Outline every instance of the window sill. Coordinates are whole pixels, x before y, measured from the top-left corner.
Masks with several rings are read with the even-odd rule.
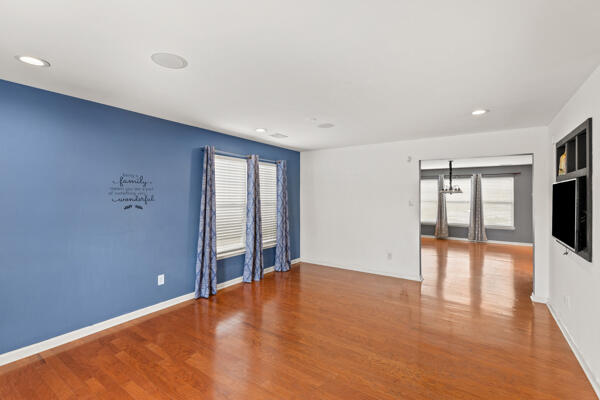
[[[513,226],[499,226],[489,225],[491,226],[486,226],[486,229],[501,230],[507,230],[514,231],[517,229]]]
[[[232,250],[218,254],[217,255],[217,260],[220,260],[237,256],[245,253],[245,248],[241,248],[241,249]]]
[[[240,248],[242,249],[237,249],[228,251],[217,255],[217,260],[221,260],[237,256],[243,254],[245,254],[245,248]],[[263,250],[275,247],[277,243],[267,243],[269,244],[264,244],[262,248]]]
[[[467,224],[454,224],[452,223],[447,225],[450,227],[459,227],[468,228],[469,225]],[[425,225],[435,226],[437,224],[434,222],[423,222],[420,224]]]
[[[486,225],[485,227],[486,229],[499,230],[505,230],[514,231],[517,229],[513,226],[504,226]],[[448,224],[449,227],[457,227],[468,228],[468,224]],[[422,225],[434,226],[437,224],[434,222],[421,222]]]

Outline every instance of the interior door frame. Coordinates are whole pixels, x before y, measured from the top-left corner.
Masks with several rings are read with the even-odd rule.
[[[482,156],[462,157],[458,157],[455,159],[482,158],[490,158],[508,156],[522,156],[524,155],[531,156],[532,160],[532,169],[530,186],[531,188],[531,193],[530,193],[532,205],[532,250],[532,285],[531,292],[533,298],[535,295],[535,288],[536,272],[535,259],[536,249],[535,226],[535,214],[533,211],[534,207],[533,200],[533,183],[535,175],[535,153],[521,153],[519,154],[513,154],[494,156]],[[418,172],[419,188],[418,201],[419,244],[419,275],[420,281],[424,280],[422,269],[422,251],[421,238],[422,234],[421,213],[422,213],[421,206],[421,180],[422,162],[425,161],[438,160],[441,158],[436,158],[432,159],[419,159]]]

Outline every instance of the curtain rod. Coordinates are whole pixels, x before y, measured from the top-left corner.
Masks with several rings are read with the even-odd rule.
[[[504,173],[492,173],[482,174],[483,177],[490,176],[504,176],[515,175],[519,175],[522,173],[520,172],[508,172]],[[464,174],[460,175],[457,175],[453,174],[453,178],[469,178],[473,176],[475,174],[468,175]],[[437,175],[425,175],[427,176],[422,176],[422,178],[436,178],[439,176]],[[450,175],[444,174],[445,177]]]
[[[245,159],[249,158],[249,155],[246,155],[229,152],[224,151],[216,149],[215,148],[215,153],[219,155],[223,155],[228,156]],[[259,161],[260,161],[277,164],[277,161],[268,159],[264,159],[259,157]]]

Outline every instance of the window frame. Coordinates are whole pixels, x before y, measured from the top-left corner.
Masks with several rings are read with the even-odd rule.
[[[243,245],[239,248],[235,248],[230,250],[219,252],[218,247],[217,248],[217,260],[221,260],[233,257],[240,255],[245,254],[245,250],[246,240],[244,235],[243,241]],[[275,235],[275,239],[265,245],[264,239],[262,245],[262,250],[272,248],[276,246],[276,232]],[[242,157],[237,157],[217,154],[216,157],[223,158],[239,159]],[[244,210],[246,209],[247,199],[247,194],[244,198]],[[259,174],[260,172],[260,166],[264,164],[272,164],[268,163],[259,161]],[[244,173],[247,180],[247,164],[245,169],[244,167]],[[217,189],[215,185],[215,197]],[[275,190],[275,202],[277,195]],[[215,162],[215,173],[217,166]],[[275,186],[277,183],[275,179]],[[217,244],[218,242],[218,235],[217,237]],[[244,226],[245,228],[245,221]],[[262,202],[261,205],[262,208]]]
[[[275,224],[274,225],[273,239],[267,242],[265,238],[265,227],[264,223],[262,225],[263,232],[262,233],[263,238],[262,249],[272,248],[276,246],[277,236],[277,169],[276,164],[269,162],[263,162],[259,161],[259,174],[263,174],[264,169],[262,168],[266,167],[274,169],[274,183],[274,192],[273,190],[274,198],[274,204],[273,204]],[[262,188],[263,180],[265,179],[260,179],[261,189],[261,218],[265,215],[263,208],[265,204],[264,199]],[[264,217],[263,219],[262,222],[264,222]]]
[[[492,176],[486,177],[485,175],[482,179],[482,186],[484,181],[488,179],[503,178],[511,178],[512,188],[512,225],[501,225],[485,224],[486,228],[497,230],[512,230],[512,231],[516,230],[515,223],[515,202],[516,198],[515,193],[515,178],[514,174],[509,173],[505,174],[499,174]],[[486,200],[483,201],[484,207],[484,219],[485,215],[486,206],[485,208]],[[487,202],[490,203],[505,203],[503,202]]]
[[[506,174],[500,174],[496,176],[492,177],[483,177],[483,179],[492,179],[496,177],[508,177],[512,178],[513,193],[512,208],[512,225],[485,225],[486,229],[503,230],[512,231],[516,230],[515,223],[515,179],[513,174],[508,173]],[[453,227],[468,228],[469,224],[467,223],[450,223],[449,221],[448,226]],[[434,226],[436,225],[436,221],[420,221],[421,225]],[[438,176],[425,176],[420,179],[422,180],[434,180],[437,182]],[[420,220],[422,217],[422,201],[420,198]],[[420,183],[420,189],[422,186]],[[484,207],[484,213],[485,211],[485,205]],[[436,202],[437,205],[437,199]]]

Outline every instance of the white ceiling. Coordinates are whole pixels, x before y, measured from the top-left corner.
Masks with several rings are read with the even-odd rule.
[[[0,0],[0,78],[205,128],[295,149],[311,149],[533,126],[546,125],[600,62],[600,0],[412,0],[353,0],[155,1],[111,0]],[[190,64],[183,70],[168,70],[151,63],[150,55],[157,52],[171,52],[185,57]],[[16,62],[14,55],[35,55],[51,62],[52,68],[36,68]],[[493,111],[477,119],[469,112],[482,106]],[[268,134],[284,133],[289,138],[273,139]],[[256,134],[254,128],[268,127],[269,133]],[[326,130],[316,126],[324,122],[336,125]]]
[[[485,157],[477,158],[453,159],[453,168],[466,168],[489,167],[501,166],[524,165],[531,165],[533,162],[533,155],[512,155],[508,156]],[[429,160],[421,161],[421,170],[444,169],[448,169],[450,160]]]

